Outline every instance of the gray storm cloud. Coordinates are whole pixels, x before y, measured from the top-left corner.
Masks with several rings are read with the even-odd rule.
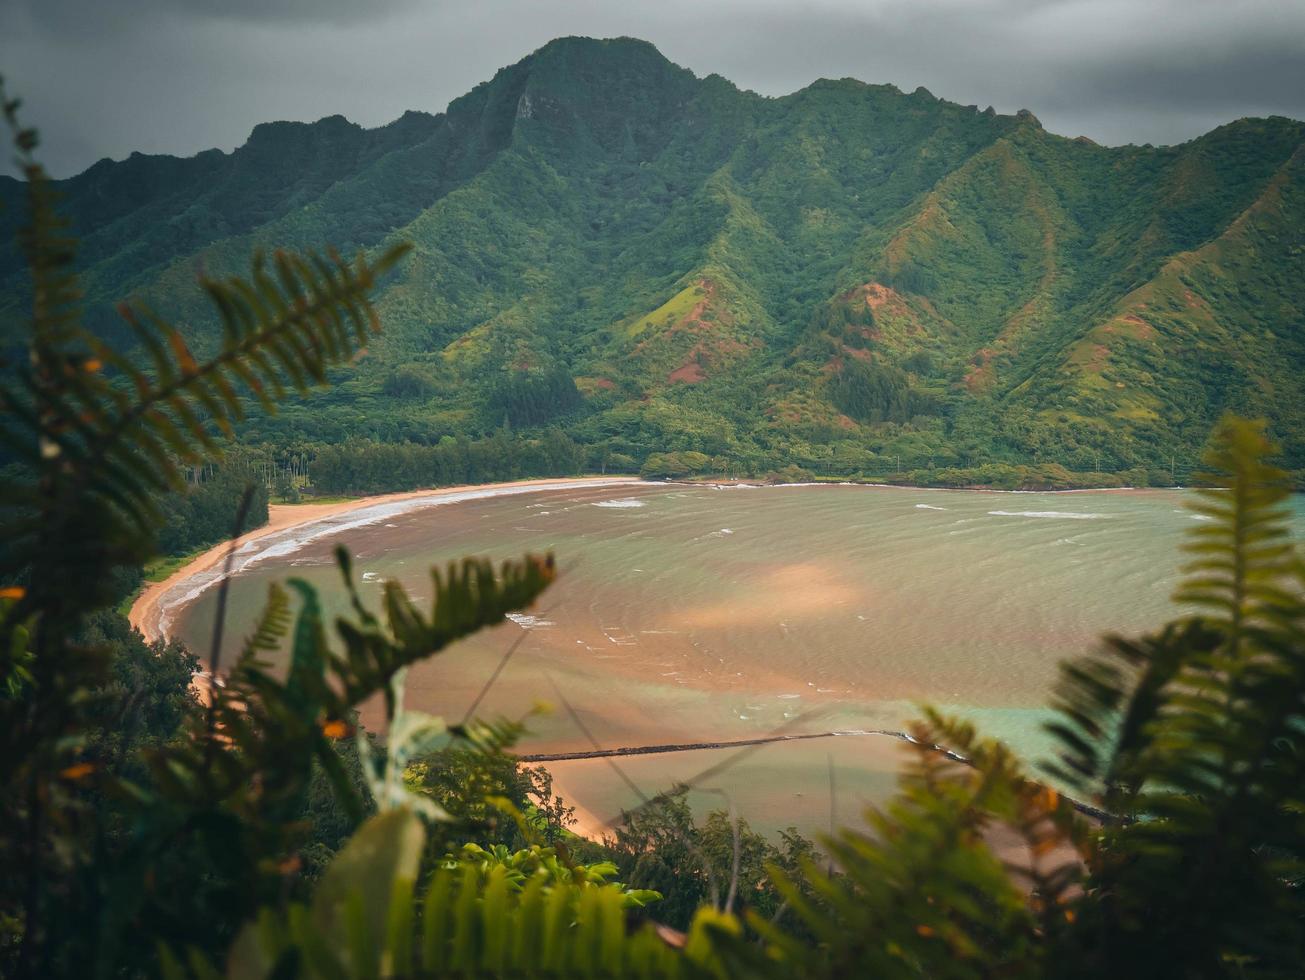
[[[1273,114],[1305,117],[1305,1],[1287,0],[810,0],[802,4],[760,0],[477,0],[114,0],[12,0],[0,6],[0,70],[44,134],[45,158],[57,175],[73,174],[104,156],[119,158],[134,150],[189,154],[214,145],[227,150],[241,143],[256,123],[273,119],[313,119],[339,112],[364,125],[381,125],[411,108],[433,111],[554,37],[567,34],[643,37],[700,75],[715,72],[766,95],[785,95],[820,77],[849,77],[927,89],[952,101],[1034,111],[1050,130],[1111,143],[1179,143],[1236,117]]]

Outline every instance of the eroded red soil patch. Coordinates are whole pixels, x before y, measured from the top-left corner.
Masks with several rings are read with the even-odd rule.
[[[727,334],[734,324],[732,313],[719,301],[717,284],[707,279],[701,279],[697,284],[704,294],[689,312],[664,330],[641,341],[632,351],[633,356],[653,356],[659,348],[664,358],[667,346],[689,337],[694,338],[692,345],[683,355],[683,361],[666,376],[667,383],[699,384],[736,357],[762,345],[760,341],[742,342]]]
[[[982,348],[974,356],[974,364],[964,377],[964,383],[971,392],[978,392],[990,387],[996,378],[995,369],[991,362],[995,354],[994,350],[987,348]]]
[[[1122,322],[1129,324],[1132,329],[1129,334],[1138,340],[1152,340],[1157,330],[1149,322],[1134,314],[1130,314],[1122,317]],[[1190,300],[1191,295],[1189,290],[1188,296]]]
[[[667,375],[667,381],[671,383],[680,382],[691,384],[701,382],[706,377],[700,364],[695,360],[691,360]]]

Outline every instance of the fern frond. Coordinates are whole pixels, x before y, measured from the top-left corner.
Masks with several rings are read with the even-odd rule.
[[[237,660],[237,670],[247,667],[262,666],[259,655],[277,650],[288,634],[291,618],[289,596],[279,584],[273,582],[269,587],[267,600],[252,632],[248,637]]]
[[[34,586],[23,612],[39,607],[74,574],[148,558],[159,515],[158,494],[184,486],[185,468],[214,456],[243,415],[246,396],[270,412],[286,389],[325,383],[329,369],[350,359],[378,326],[367,294],[407,250],[404,244],[347,263],[336,254],[299,256],[277,251],[269,261],[256,255],[249,278],[203,279],[200,284],[215,307],[222,329],[222,341],[212,355],[198,358],[179,329],[144,307],[119,307],[138,345],[133,357],[89,333],[78,320],[72,244],[54,210],[48,179],[37,163],[25,163],[32,220],[22,238],[35,287],[29,363],[17,366],[13,382],[0,392],[0,404],[9,416],[5,439],[32,465],[33,483],[40,486],[37,506],[22,512],[13,532],[18,548],[7,550],[1,574],[12,575],[30,569]],[[61,559],[89,522],[103,551],[93,565],[74,568]]]
[[[1051,705],[1060,717],[1046,726],[1059,745],[1056,758],[1041,767],[1064,786],[1097,801],[1109,812],[1125,816],[1133,808],[1127,794],[1135,782],[1134,761],[1150,742],[1149,727],[1163,704],[1162,694],[1190,658],[1215,650],[1221,637],[1199,621],[1168,625],[1161,633],[1134,641],[1119,637],[1106,637],[1102,653],[1063,664]]]
[[[400,809],[368,820],[332,863],[314,895],[311,908],[293,904],[285,913],[266,910],[244,928],[233,949],[229,966],[234,975],[268,978],[294,963],[296,976],[331,978],[347,976],[574,977],[723,978],[718,938],[739,935],[737,921],[705,912],[695,922],[683,950],[666,945],[648,924],[636,927],[627,919],[629,905],[620,885],[535,876],[523,887],[514,887],[508,870],[498,862],[460,862],[435,869],[420,900],[414,899],[413,881],[424,835],[420,819]],[[757,976],[775,975],[774,967],[753,955],[750,961],[763,969]]]
[[[1116,670],[1101,660],[1067,670],[1061,691],[1059,775],[1103,788],[1107,805],[1139,819],[1105,828],[1092,857],[1090,885],[1099,900],[1077,906],[1086,915],[1064,955],[1086,976],[1117,972],[1216,975],[1230,962],[1264,964],[1262,975],[1277,975],[1272,964],[1298,964],[1302,950],[1299,923],[1305,908],[1290,883],[1302,864],[1300,790],[1305,780],[1305,630],[1305,574],[1287,534],[1284,474],[1266,461],[1273,450],[1261,424],[1231,419],[1222,422],[1207,462],[1219,472],[1207,479],[1221,488],[1201,491],[1193,509],[1207,520],[1191,532],[1185,550],[1193,557],[1176,597],[1199,612],[1140,642],[1110,641]]]
[[[444,573],[432,568],[433,594],[429,616],[421,614],[398,582],[387,582],[383,592],[384,628],[374,619],[357,623],[341,619],[335,624],[345,648],[331,666],[348,700],[355,701],[374,692],[387,690],[394,675],[409,664],[437,653],[455,641],[485,627],[502,622],[507,613],[527,608],[556,577],[552,555],[542,557],[529,556],[518,562],[503,562],[497,573],[489,561],[469,558],[449,565]],[[355,589],[348,573],[347,558],[341,561],[351,593]]]
[[[884,809],[869,811],[867,831],[845,829],[823,843],[841,873],[833,877],[808,859],[802,875],[813,897],[806,895],[795,880],[773,871],[791,912],[821,943],[815,951],[775,924],[750,915],[750,924],[767,941],[770,956],[784,967],[785,973],[824,977],[917,975],[960,977],[1037,975],[1041,954],[1038,935],[1065,922],[1060,905],[1075,877],[1076,862],[1063,860],[1045,867],[1055,849],[1076,844],[1084,834],[1069,802],[1023,776],[1012,755],[1000,744],[979,739],[971,726],[927,712],[925,722],[914,727],[911,762],[902,778],[900,792]],[[1011,866],[995,855],[986,837],[999,824],[1014,832],[1027,846],[1030,860]],[[1013,877],[1024,877],[1037,905],[1031,907]]]
[[[1256,624],[1266,607],[1278,606],[1287,598],[1282,583],[1288,578],[1295,555],[1290,539],[1284,502],[1291,490],[1286,473],[1266,462],[1275,449],[1266,436],[1264,423],[1226,417],[1215,431],[1213,448],[1205,459],[1211,470],[1203,479],[1226,486],[1200,490],[1191,510],[1210,522],[1193,530],[1184,548],[1194,559],[1185,566],[1186,575],[1174,599],[1206,612],[1208,621],[1227,630],[1233,657],[1239,652],[1245,629]]]

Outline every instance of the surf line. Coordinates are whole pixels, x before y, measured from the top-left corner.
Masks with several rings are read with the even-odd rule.
[[[516,757],[522,763],[540,763],[725,749],[781,742],[842,737],[876,736],[893,738],[916,745],[924,744],[906,732],[894,730],[862,730],[858,729],[812,733],[774,735],[743,739],[708,742],[660,744],[557,753],[522,754]],[[1075,810],[1103,822],[1119,822],[1121,818],[1092,805],[1062,794]],[[925,747],[965,766],[973,766],[972,760],[941,745],[933,744]]]

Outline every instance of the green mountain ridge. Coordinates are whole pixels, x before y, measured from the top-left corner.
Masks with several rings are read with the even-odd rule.
[[[699,79],[642,41],[565,38],[552,42],[433,115],[416,112],[367,131],[335,115],[317,122],[261,124],[236,152],[105,161],[57,185],[82,243],[83,284],[96,329],[119,331],[111,304],[128,294],[187,324],[198,348],[213,331],[193,283],[195,271],[239,272],[253,247],[372,249],[403,238],[415,249],[377,297],[386,331],[313,407],[251,421],[250,438],[278,443],[368,439],[433,443],[444,437],[561,428],[580,443],[643,460],[653,453],[700,453],[719,466],[757,472],[793,464],[827,475],[906,473],[940,482],[990,482],[993,465],[1107,474],[1157,481],[1197,455],[1222,411],[1266,416],[1291,468],[1305,468],[1305,123],[1281,118],[1237,120],[1181,147],[1109,147],[1047,133],[1028,111],[1011,117],[854,80],[822,81],[779,99],[740,90],[718,75]],[[13,235],[22,209],[0,209],[0,320],[16,324],[24,302]],[[0,203],[17,202],[22,185],[0,178]]]

